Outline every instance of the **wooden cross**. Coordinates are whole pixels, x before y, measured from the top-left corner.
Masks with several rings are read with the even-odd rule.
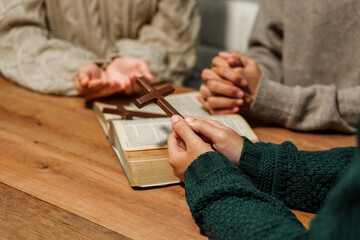
[[[133,117],[152,118],[167,117],[167,115],[154,113],[144,112],[136,111],[132,111],[125,109],[125,107],[121,105],[117,105],[117,108],[105,108],[101,111],[104,113],[108,113],[120,115],[124,119],[130,120],[134,118]]]
[[[175,114],[180,116],[183,117],[172,105],[165,100],[164,96],[166,96],[174,92],[175,89],[169,84],[159,89],[155,89],[144,77],[141,77],[136,80],[136,82],[141,88],[145,90],[147,94],[135,100],[135,103],[138,108],[141,108],[151,103],[155,103],[170,117]]]

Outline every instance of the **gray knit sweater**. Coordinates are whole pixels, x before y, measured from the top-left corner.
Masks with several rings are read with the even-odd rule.
[[[36,91],[51,94],[71,95],[76,93],[73,78],[79,67],[86,62],[103,61],[109,61],[113,56],[120,55],[132,56],[147,60],[156,81],[170,80],[179,85],[194,66],[196,61],[196,46],[200,21],[196,0],[93,0],[89,1],[67,0],[0,0],[0,71],[4,77],[21,85]]]
[[[261,78],[256,98],[250,111],[250,116],[297,130],[306,131],[332,129],[350,133],[355,132],[356,119],[360,112],[360,0],[305,0],[297,1],[275,0],[264,0],[261,5],[250,41],[250,47],[248,55],[257,61],[262,72]]]

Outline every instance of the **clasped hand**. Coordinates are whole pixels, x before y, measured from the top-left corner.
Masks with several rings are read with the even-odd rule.
[[[213,58],[211,69],[204,69],[202,73],[202,77],[205,82],[200,88],[200,95],[198,99],[207,110],[212,114],[230,114],[239,112],[244,115],[248,112],[249,106],[255,97],[258,84],[260,80],[261,73],[256,62],[255,61],[240,53],[235,51],[236,52],[220,52],[218,57]]]
[[[139,92],[140,88],[136,85],[135,81],[138,77],[143,76],[151,82],[153,80],[153,76],[146,61],[138,58],[128,56],[116,57],[104,70],[95,63],[87,63],[80,67],[74,78],[76,89],[79,95],[84,96],[86,100],[90,100],[103,97],[106,97],[116,93],[123,93],[128,96]]]
[[[171,121],[173,132],[168,137],[168,142],[169,162],[173,169],[176,176],[183,180],[183,174],[190,164],[199,156],[204,153],[215,150],[223,154],[232,162],[237,165],[240,159],[243,143],[242,138],[233,130],[216,121],[197,117],[192,117],[188,116],[184,119],[177,115],[171,116]]]

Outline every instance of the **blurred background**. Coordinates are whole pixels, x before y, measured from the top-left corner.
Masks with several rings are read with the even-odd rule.
[[[199,7],[202,20],[200,34],[200,43],[198,47],[198,65],[197,69],[183,85],[197,89],[198,89],[202,82],[201,77],[201,69],[210,67],[211,59],[218,54],[219,51],[232,51],[236,50],[241,52],[246,53],[248,46],[248,41],[261,0],[199,0]]]

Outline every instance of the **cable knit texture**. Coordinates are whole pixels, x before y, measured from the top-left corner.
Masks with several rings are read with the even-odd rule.
[[[354,147],[332,149],[327,151],[315,152],[299,151],[291,142],[286,142],[280,145],[269,143],[252,143],[244,137],[244,144],[240,160],[239,167],[233,164],[219,152],[210,152],[203,154],[190,164],[184,174],[186,195],[186,199],[196,223],[210,239],[357,239],[360,234],[360,164],[360,150]],[[311,225],[310,231],[306,230],[289,209],[290,208],[311,212],[317,211],[317,216]]]
[[[249,113],[251,117],[278,124],[293,129],[304,131],[331,129],[354,134],[357,117],[360,113],[360,70],[359,66],[360,58],[360,1],[356,0],[306,0],[300,1],[272,0],[264,0],[261,4],[251,37],[248,55],[258,62],[262,75],[258,88],[257,95]]]
[[[86,62],[107,62],[114,56],[125,55],[146,59],[155,77],[155,82],[164,81],[171,81],[179,85],[192,70],[196,61],[196,50],[200,21],[196,0],[100,0],[84,1],[62,0],[0,0],[0,49],[1,53],[0,66],[1,74],[6,78],[30,89],[41,92],[51,94],[72,95],[76,94],[73,78],[79,67]]]

